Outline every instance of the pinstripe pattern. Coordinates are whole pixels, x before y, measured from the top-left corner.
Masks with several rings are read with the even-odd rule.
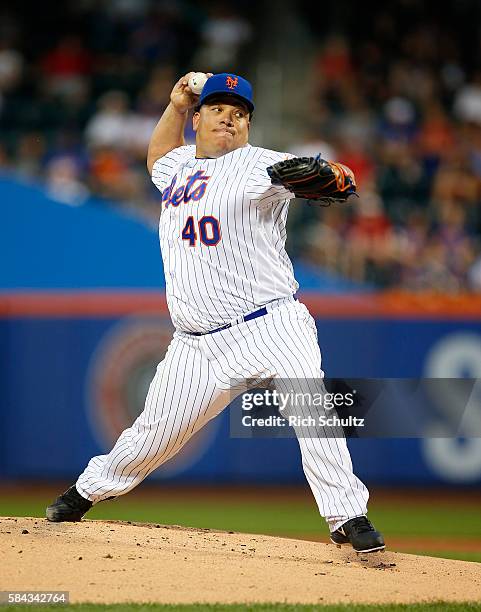
[[[189,177],[200,171],[208,178],[205,193],[198,201],[182,202],[175,206],[163,200],[159,229],[159,237],[164,266],[168,307],[176,329],[189,332],[206,332],[221,326],[277,298],[292,295],[298,288],[290,261],[284,248],[286,237],[286,223],[290,193],[280,186],[272,186],[265,167],[286,157],[286,154],[247,145],[217,159],[195,159],[195,146],[178,147],[154,163],[151,179],[165,197],[175,176],[175,189],[188,183]],[[195,225],[203,216],[211,216],[218,220],[222,238],[214,249],[198,241],[194,247],[181,238],[182,231],[191,215]]]
[[[176,332],[164,360],[159,366],[149,389],[144,410],[131,427],[124,431],[109,454],[93,458],[77,482],[77,489],[84,496],[95,502],[126,493],[138,484],[151,472],[176,454],[195,432],[223,410],[232,398],[230,390],[235,379],[277,379],[278,390],[287,392],[291,389],[282,386],[283,379],[308,381],[310,392],[319,392],[318,384],[313,379],[322,379],[321,358],[314,321],[303,304],[286,300],[278,306],[273,306],[265,316],[242,323],[214,334],[197,337],[183,332]],[[296,431],[301,452],[303,468],[321,514],[328,522],[332,531],[349,519],[365,513],[368,497],[368,491],[354,474],[346,442],[338,430],[322,429],[318,438],[304,437],[301,428]],[[309,414],[306,408],[302,416]]]
[[[124,431],[109,454],[92,458],[75,485],[81,494],[94,502],[126,493],[138,484],[151,472],[175,455],[194,434],[226,407],[237,389],[236,381],[272,379],[280,392],[289,393],[291,381],[298,381],[300,391],[323,392],[321,360],[315,324],[306,307],[291,298],[298,287],[285,247],[288,207],[292,194],[281,187],[272,186],[265,167],[286,158],[286,154],[247,145],[217,159],[195,159],[195,146],[178,147],[157,161],[153,166],[152,180],[162,193],[162,207],[159,226],[159,235],[166,279],[167,302],[176,331],[164,359],[159,365],[148,392],[144,410],[131,427]],[[366,513],[368,490],[353,473],[349,452],[341,430],[321,428],[317,437],[308,436],[301,426],[296,429],[305,474],[321,513],[333,531],[349,519]],[[215,245],[199,240],[201,218],[218,221],[218,240]],[[239,323],[239,318],[265,305],[268,312],[264,316]],[[212,334],[193,336],[190,332],[206,332],[235,321],[232,327]],[[302,407],[301,416],[319,416],[319,409]]]

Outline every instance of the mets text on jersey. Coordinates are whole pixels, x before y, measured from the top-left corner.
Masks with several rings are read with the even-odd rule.
[[[178,206],[181,202],[186,203],[192,200],[197,201],[201,199],[205,193],[207,183],[211,176],[206,176],[204,170],[196,171],[193,175],[188,176],[185,184],[180,186],[174,191],[177,179],[177,175],[174,176],[169,186],[164,191],[162,195],[162,201],[165,205],[166,209],[169,205]],[[200,181],[200,184],[194,187],[196,181]]]

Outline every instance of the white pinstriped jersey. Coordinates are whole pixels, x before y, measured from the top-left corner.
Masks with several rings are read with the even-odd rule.
[[[159,228],[160,243],[164,266],[168,307],[176,329],[188,332],[207,332],[257,309],[273,300],[293,295],[298,288],[290,260],[285,250],[286,228],[289,200],[295,196],[281,186],[273,186],[265,168],[291,155],[247,145],[215,159],[197,159],[195,145],[177,147],[153,164],[152,181],[162,193],[162,206]]]
[[[288,155],[247,145],[217,159],[196,159],[194,146],[179,147],[154,163],[152,180],[162,192],[162,208],[159,231],[166,278],[169,309],[177,330],[149,388],[144,409],[131,426],[124,430],[110,452],[92,458],[75,485],[79,494],[94,503],[129,492],[153,471],[176,455],[192,436],[229,405],[243,380],[275,381],[277,391],[292,394],[294,381],[303,381],[301,391],[324,392],[321,358],[315,323],[304,304],[290,297],[297,289],[290,261],[284,249],[288,204],[292,193],[271,184],[265,168]],[[307,435],[304,426],[294,426],[302,456],[302,465],[320,512],[333,532],[350,519],[366,514],[369,494],[365,486],[354,474],[348,448],[341,428],[329,425]],[[210,331],[259,308],[269,303],[264,315],[207,335],[198,336],[187,333]],[[308,403],[300,416],[317,420],[320,408]]]

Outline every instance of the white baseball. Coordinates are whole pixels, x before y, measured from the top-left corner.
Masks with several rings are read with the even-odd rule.
[[[190,77],[188,81],[188,85],[192,92],[197,95],[201,93],[207,79],[208,78],[206,74],[202,72],[196,72]]]

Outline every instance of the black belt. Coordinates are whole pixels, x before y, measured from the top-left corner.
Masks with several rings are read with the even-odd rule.
[[[247,321],[266,315],[268,311],[266,306],[261,308],[242,317],[242,321],[246,322]],[[186,332],[192,335],[197,336],[201,336],[215,333],[229,328],[238,323],[228,323],[228,324],[207,332]],[[299,299],[295,296],[293,296],[295,300]]]

